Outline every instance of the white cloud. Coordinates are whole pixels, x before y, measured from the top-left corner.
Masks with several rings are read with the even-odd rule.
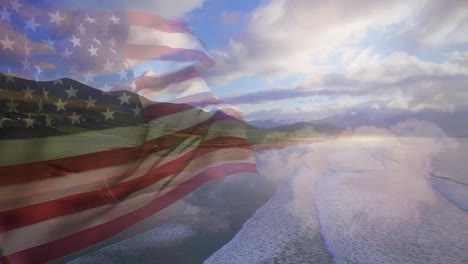
[[[350,80],[371,81],[383,83],[390,83],[416,76],[438,76],[457,75],[461,74],[466,75],[468,74],[468,68],[451,61],[447,61],[440,63],[435,63],[421,60],[416,57],[403,52],[397,52],[382,58],[376,54],[374,54],[369,50],[365,50],[358,55],[357,55],[347,67],[345,75]]]
[[[272,78],[286,76],[293,73],[309,74],[314,72],[314,65],[326,64],[329,57],[335,54],[345,46],[353,46],[360,42],[371,29],[377,29],[396,24],[410,16],[413,8],[419,1],[409,4],[405,1],[397,2],[354,1],[351,3],[347,1],[334,1],[330,2],[299,0],[286,1],[282,0],[273,0],[257,8],[252,14],[246,30],[240,35],[232,39],[228,51],[218,51],[214,53],[218,60],[217,72],[213,74],[215,80],[224,81],[251,74],[257,74]]]
[[[409,1],[371,1],[367,0],[349,1],[272,0],[265,3],[252,12],[250,20],[244,32],[238,36],[232,38],[228,49],[223,51],[214,51],[213,53],[218,62],[210,77],[213,82],[221,83],[249,75],[259,75],[273,79],[295,74],[315,74],[318,67],[333,63],[330,59],[337,55],[345,65],[358,59],[370,51],[363,49],[362,42],[376,33],[385,33],[388,39],[408,42],[406,49],[416,49],[423,46],[431,47],[443,45],[464,43],[468,42],[468,1],[423,0]],[[367,61],[372,58],[361,58]]]

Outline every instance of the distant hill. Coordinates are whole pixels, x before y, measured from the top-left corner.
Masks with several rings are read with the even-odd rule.
[[[408,120],[415,120],[429,122],[439,126],[449,137],[468,137],[468,111],[464,110],[460,110],[452,112],[427,109],[413,112],[413,111],[398,109],[383,109],[379,110],[371,109],[360,109],[355,111],[343,113],[313,122],[316,123],[324,123],[341,128],[341,129],[354,128],[361,126],[375,126],[381,128],[389,128],[401,122]]]
[[[340,133],[343,129],[340,128],[336,126],[326,123],[301,122],[296,123],[287,125],[283,125],[271,128],[268,130],[276,131],[291,132],[304,131],[308,131],[322,134],[331,135]]]
[[[325,118],[317,120],[307,120],[303,122],[288,122],[284,120],[274,120],[272,119],[263,121],[259,120],[253,120],[248,123],[257,125],[264,129],[272,131],[293,133],[299,131],[312,131],[328,135],[332,135],[348,129],[353,129],[362,126],[374,126],[380,128],[390,128],[398,123],[410,120],[415,120],[429,122],[439,126],[449,137],[468,137],[468,109],[455,109],[452,112],[432,109],[425,109],[418,111],[411,111],[400,108],[384,107],[377,109],[368,104],[365,104]]]
[[[280,120],[269,119],[265,120],[257,120],[247,121],[245,122],[256,127],[261,128],[271,128],[289,124],[287,120]]]

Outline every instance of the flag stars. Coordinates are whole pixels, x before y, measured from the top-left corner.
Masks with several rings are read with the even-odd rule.
[[[114,15],[113,15],[109,18],[113,23],[114,24],[119,24],[120,20],[120,18],[119,18]]]
[[[90,18],[92,17],[87,16],[84,20],[91,24],[96,24],[96,19],[94,18]]]
[[[69,117],[71,120],[71,125],[74,125],[76,122],[76,124],[80,124],[81,115],[77,115],[74,111],[73,114],[73,115]]]
[[[60,15],[59,11],[54,12],[56,13],[48,13],[48,14],[50,17],[49,23],[54,23],[58,25],[65,19],[61,16]]]
[[[28,43],[25,43],[24,50],[26,55],[29,56],[31,55],[32,48],[30,47],[29,47]]]
[[[23,120],[26,122],[26,128],[34,128],[34,119],[31,118],[31,114],[29,114],[27,119]]]
[[[109,60],[108,59],[104,65],[104,71],[111,72],[112,72],[112,68],[114,64],[115,63],[113,63]]]
[[[4,75],[6,78],[6,83],[13,82],[11,83],[15,83],[15,77],[14,77],[12,72],[11,74],[11,69],[9,69],[8,72],[8,74]]]
[[[8,108],[8,112],[18,112],[17,107],[19,104],[14,102],[14,101],[12,98],[11,101],[7,103],[6,103],[9,109]]]
[[[101,41],[96,38],[93,38],[93,42],[94,42],[99,45],[102,45]]]
[[[55,104],[57,108],[57,112],[61,111],[61,110],[65,111],[65,105],[69,102],[62,102],[61,98],[59,98],[59,100],[55,103],[53,104]]]
[[[43,99],[39,99],[38,103],[37,101],[38,107],[38,112],[43,112],[44,108],[44,104],[42,100]]]
[[[0,41],[1,45],[2,43],[2,50],[8,50],[6,49],[13,51],[13,44],[15,44],[15,41],[9,39],[8,35],[6,35],[5,39],[1,40]]]
[[[34,90],[30,89],[30,88],[28,85],[27,88],[23,90],[24,94],[24,99],[28,99],[28,98],[32,100],[33,98],[32,94],[34,93]]]
[[[67,90],[64,91],[67,93],[68,97],[68,99],[73,98],[71,97],[77,98],[77,91],[78,93],[79,89],[74,89],[72,85],[69,86],[71,87]]]
[[[17,12],[19,12],[19,9],[24,5],[22,4],[17,0],[13,0],[15,1],[10,1],[10,5],[11,4],[13,9]]]
[[[118,98],[120,101],[121,106],[123,104],[129,104],[129,99],[132,97],[128,95],[125,92],[119,97]]]
[[[104,111],[103,114],[105,116],[105,120],[112,119],[110,120],[114,120],[113,114],[114,116],[115,112],[116,111],[110,111],[108,107],[105,113]]]
[[[97,100],[92,98],[90,95],[88,98],[89,99],[85,101],[86,103],[86,108],[88,109],[93,107],[94,109],[96,106],[95,104]]]
[[[29,58],[25,58],[22,62],[21,60],[21,64],[23,65],[23,71],[31,71],[31,64],[28,59]]]
[[[135,118],[136,116],[140,116],[141,114],[141,108],[137,105],[136,104],[135,108],[132,109],[132,110],[134,113]]]
[[[52,127],[52,122],[53,118],[49,117],[49,115],[46,115],[45,124],[47,127]]]
[[[124,70],[123,70],[119,73],[118,73],[120,77],[120,80],[127,80],[127,72]]]
[[[48,100],[48,98],[49,100],[48,95],[50,91],[48,91],[44,89],[42,90],[44,99]]]
[[[36,28],[40,26],[40,24],[36,23],[34,17],[33,16],[30,20],[26,20],[25,22],[25,26],[24,29],[26,30],[30,29],[31,31],[36,32]]]
[[[54,45],[55,45],[55,41],[51,40],[50,37],[46,40],[41,41],[51,50],[55,50]]]
[[[80,35],[84,35],[86,30],[86,27],[82,24],[80,23],[78,27],[77,27],[80,33]]]
[[[135,92],[137,90],[137,86],[135,82],[134,81],[128,86],[130,87],[132,92]]]
[[[75,46],[80,46],[81,48],[80,38],[77,38],[74,34],[70,40],[73,44],[73,48],[77,47]]]
[[[87,83],[92,82],[94,80],[95,74],[94,74],[90,71],[84,75],[85,80],[83,80]]]
[[[62,55],[65,59],[69,59],[70,57],[73,53],[73,52],[68,50],[68,49],[67,47],[63,53],[62,51]]]
[[[39,65],[36,65],[35,68],[37,72],[37,75],[41,74],[42,71]]]
[[[11,17],[12,13],[7,11],[5,7],[4,6],[2,11],[0,11],[0,21],[7,20],[7,21],[11,21]]]
[[[88,50],[90,54],[90,57],[97,56],[97,54],[98,48],[95,48],[92,44],[91,46]]]
[[[103,87],[101,87],[102,92],[103,90],[103,94],[106,94],[107,92],[107,95],[112,88],[112,86],[111,86],[106,82]]]
[[[54,86],[58,84],[63,85],[63,83],[62,79],[58,79],[54,80],[53,84]]]

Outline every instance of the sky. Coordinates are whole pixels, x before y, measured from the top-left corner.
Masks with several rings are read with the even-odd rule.
[[[98,2],[93,0],[46,0],[58,4],[73,6],[142,10],[161,14],[167,18],[183,20],[190,26],[196,36],[204,42],[206,50],[216,63],[204,76],[211,91],[220,99],[239,108],[247,120],[265,119],[298,120],[314,120],[340,113],[353,111],[356,107],[365,106],[377,111],[389,109],[454,111],[468,108],[468,0],[404,0],[382,1],[360,0],[349,1],[345,0],[180,0],[176,1],[160,0],[103,0]]]
[[[373,1],[367,0],[345,1],[281,0],[258,1],[197,0],[185,0],[185,4],[192,7],[179,14],[193,29],[196,35],[206,43],[206,48],[217,64],[207,75],[207,82],[214,93],[223,100],[240,108],[246,119],[288,119],[300,116],[307,120],[317,119],[347,110],[360,105],[368,105],[377,110],[387,108],[401,108],[413,111],[432,109],[447,111],[466,108],[468,101],[468,1],[419,0],[411,1]]]

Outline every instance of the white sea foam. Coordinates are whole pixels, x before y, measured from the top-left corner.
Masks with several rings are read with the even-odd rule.
[[[311,243],[283,259],[285,247],[294,247],[294,243],[304,235],[316,237],[319,230],[335,263],[468,263],[468,214],[443,197],[433,186],[431,174],[431,159],[453,142],[445,137],[435,126],[420,122],[405,122],[387,133],[359,135],[316,143],[306,146],[296,146],[285,149],[264,152],[258,158],[260,171],[274,180],[284,182],[270,201],[255,214],[232,240],[208,259],[205,263],[270,263],[278,260],[302,263],[297,257],[308,252],[318,252],[326,257],[326,252],[320,242]],[[427,137],[421,138],[411,137],[422,130]],[[307,264],[314,261],[301,260]],[[298,230],[309,230],[304,233]]]
[[[372,144],[358,145],[354,148],[332,154],[329,159],[332,172],[320,178],[317,187],[316,201],[323,232],[330,250],[333,254],[337,263],[460,263],[468,261],[468,215],[448,201],[432,188],[430,177],[430,160],[433,150],[438,148],[433,139],[407,139],[389,138],[382,142]]]
[[[320,233],[320,228],[312,198],[314,194],[316,176],[308,169],[301,167],[295,171],[295,175],[282,183],[275,194],[268,203],[258,210],[252,218],[245,223],[241,231],[225,246],[209,258],[205,263],[287,263],[332,263],[331,257],[324,246]]]

